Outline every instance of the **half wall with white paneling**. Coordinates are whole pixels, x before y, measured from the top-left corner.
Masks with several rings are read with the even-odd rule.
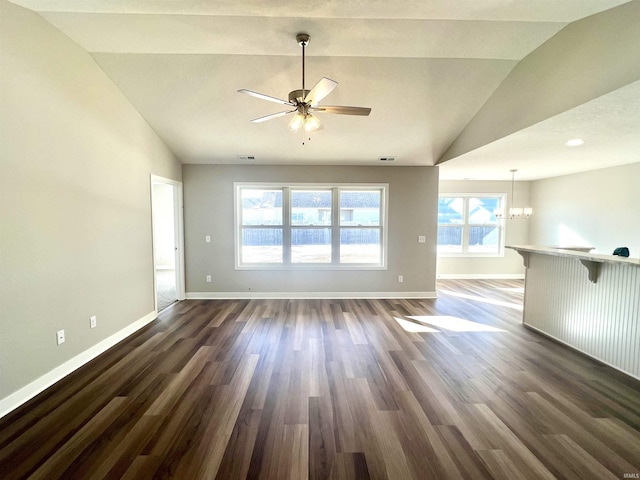
[[[525,290],[524,324],[529,326],[636,378],[640,378],[640,327],[638,323],[640,312],[640,265],[607,261],[598,264],[596,283],[590,281],[588,271],[579,259],[554,255],[530,253]]]

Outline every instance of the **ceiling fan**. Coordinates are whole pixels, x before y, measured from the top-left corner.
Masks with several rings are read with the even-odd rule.
[[[330,106],[317,104],[336,88],[338,83],[324,76],[311,90],[305,90],[305,47],[309,44],[310,36],[304,33],[298,33],[295,40],[302,48],[302,89],[291,91],[288,96],[288,101],[249,90],[241,89],[237,92],[276,103],[287,105],[294,108],[291,109],[250,120],[254,123],[259,123],[296,112],[289,125],[290,129],[296,132],[302,128],[306,133],[323,128],[319,120],[312,112],[319,112],[335,114],[369,116],[371,108],[347,106]]]

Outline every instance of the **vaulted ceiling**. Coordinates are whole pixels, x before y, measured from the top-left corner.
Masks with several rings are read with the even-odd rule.
[[[262,1],[258,0],[12,0],[39,13],[88,52],[183,163],[328,164],[379,165],[378,157],[395,156],[394,165],[441,165],[441,178],[507,179],[511,168],[519,168],[519,179],[534,179],[640,161],[640,0],[395,0]],[[301,31],[312,35],[306,51],[306,88],[325,76],[340,84],[322,103],[372,107],[370,117],[318,114],[325,128],[311,135],[311,140],[288,130],[288,116],[257,124],[249,120],[287,109],[282,106],[236,93],[243,88],[286,99],[290,90],[301,88],[301,50],[294,37]],[[585,139],[582,147],[570,148],[564,143],[575,136]],[[255,160],[238,159],[247,155],[255,156]]]

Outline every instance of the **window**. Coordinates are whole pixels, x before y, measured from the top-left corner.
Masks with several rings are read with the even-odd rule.
[[[268,268],[385,268],[385,245],[386,233],[384,226],[387,185],[286,185],[260,184],[236,184],[236,268],[243,269]]]
[[[504,256],[504,229],[499,219],[497,219],[494,212],[500,209],[504,203],[504,195],[443,195],[439,197],[438,206],[438,256]]]

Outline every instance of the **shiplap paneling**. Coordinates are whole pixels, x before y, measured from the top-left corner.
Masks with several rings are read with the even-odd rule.
[[[640,378],[640,268],[632,265],[603,263],[596,283],[589,282],[586,268],[576,259],[540,254],[531,254],[526,276],[524,319],[525,324],[577,349],[636,378]]]

